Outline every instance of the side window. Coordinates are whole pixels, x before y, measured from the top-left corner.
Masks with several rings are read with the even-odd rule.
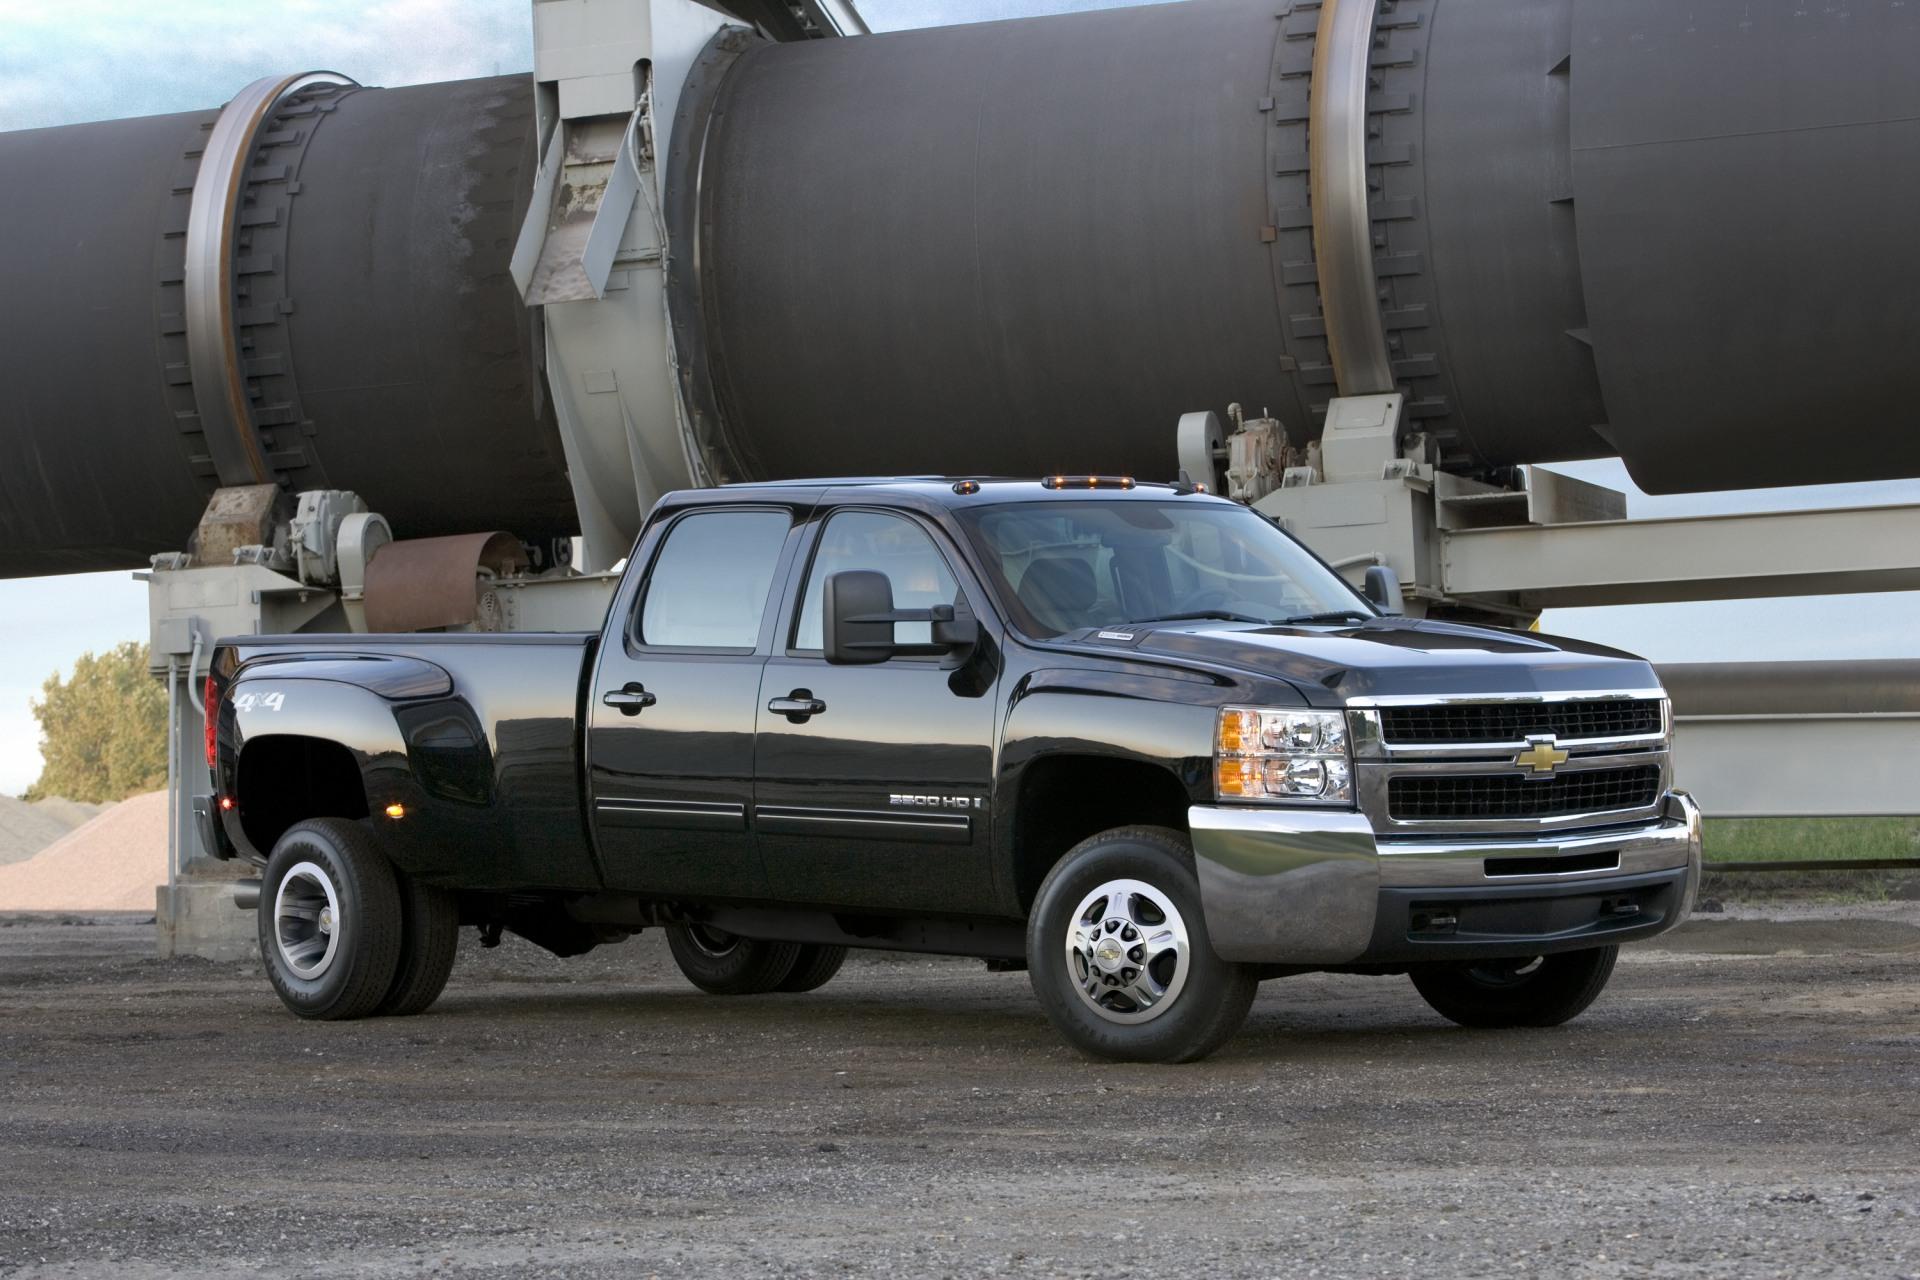
[[[646,645],[718,649],[753,649],[758,641],[760,626],[777,563],[791,525],[789,513],[769,511],[713,511],[684,516],[674,524],[653,564],[643,597],[638,638]]]
[[[878,570],[891,580],[895,608],[908,609],[959,603],[958,585],[942,555],[924,530],[906,518],[881,512],[847,511],[832,516],[826,526],[808,576],[794,647],[803,651],[824,649],[823,614],[825,581],[832,574],[849,570]],[[926,623],[895,623],[896,642],[905,644],[930,642],[930,625]]]

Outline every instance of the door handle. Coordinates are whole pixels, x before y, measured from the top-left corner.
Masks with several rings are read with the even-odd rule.
[[[644,686],[636,682],[629,682],[620,689],[606,692],[602,700],[605,706],[617,708],[623,715],[634,716],[657,702],[657,696],[645,690]]]
[[[826,709],[825,701],[814,697],[808,689],[796,689],[786,697],[772,699],[767,705],[768,711],[786,716],[793,723],[803,723],[813,716],[823,713]]]

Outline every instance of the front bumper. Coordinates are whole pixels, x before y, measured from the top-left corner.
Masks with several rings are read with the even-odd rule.
[[[1690,912],[1700,877],[1701,820],[1698,808],[1685,792],[1666,794],[1657,821],[1597,831],[1477,839],[1381,839],[1361,814],[1288,808],[1197,806],[1188,811],[1205,919],[1213,949],[1226,961],[1317,966],[1534,955],[1646,938],[1673,928]]]

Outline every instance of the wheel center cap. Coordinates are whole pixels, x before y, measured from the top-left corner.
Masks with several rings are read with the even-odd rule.
[[[331,907],[326,907],[320,911],[317,923],[319,932],[331,934],[333,927],[333,915]]]
[[[1101,940],[1093,950],[1093,961],[1103,972],[1110,973],[1118,971],[1126,961],[1125,949],[1117,937],[1109,935]]]

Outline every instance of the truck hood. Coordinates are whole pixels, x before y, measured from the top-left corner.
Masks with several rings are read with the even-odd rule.
[[[1107,649],[1125,644],[1137,653],[1235,668],[1251,674],[1278,677],[1300,688],[1312,704],[1337,705],[1364,698],[1633,691],[1656,689],[1660,684],[1651,664],[1632,655],[1571,639],[1434,621],[1382,617],[1363,624],[1331,626],[1262,626],[1220,622],[1185,622],[1091,634],[1088,640]],[[1131,644],[1105,638],[1132,631]]]

